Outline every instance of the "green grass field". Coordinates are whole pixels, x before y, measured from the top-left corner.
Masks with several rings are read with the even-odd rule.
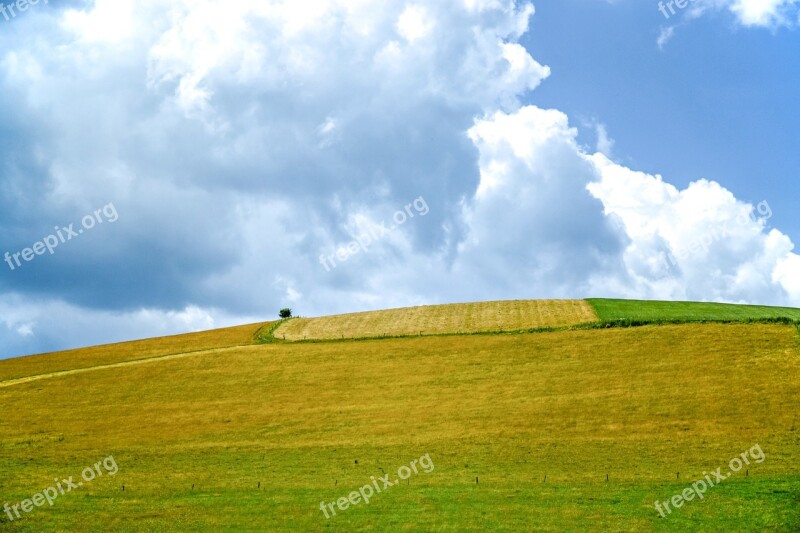
[[[97,478],[12,522],[0,512],[1,531],[799,531],[800,523],[800,353],[793,324],[699,323],[525,333],[415,337],[329,342],[256,344],[254,338],[273,324],[89,349],[8,361],[0,365],[0,503],[17,504],[70,475],[79,481],[82,469],[112,455],[119,472]],[[662,519],[654,507],[719,467],[758,444],[765,456]],[[427,454],[436,468],[417,474],[326,520],[319,502],[334,502],[387,473],[393,482],[399,468]],[[678,303],[667,319],[749,320],[763,318],[758,311],[720,310],[712,318]],[[601,307],[591,301],[602,321],[656,316],[649,302]]]
[[[658,323],[663,322],[736,322],[759,321],[782,319],[800,321],[800,309],[778,307],[708,303],[651,301],[620,300],[608,299],[590,299],[588,301],[600,319],[606,321],[629,320]]]

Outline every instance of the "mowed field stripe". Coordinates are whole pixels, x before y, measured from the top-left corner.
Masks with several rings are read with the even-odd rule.
[[[273,332],[276,339],[290,341],[313,340],[353,339],[386,336],[405,336],[492,332],[501,331],[511,332],[542,328],[573,326],[600,321],[594,308],[585,300],[514,300],[425,306],[355,313],[314,318],[294,318],[283,323]]]

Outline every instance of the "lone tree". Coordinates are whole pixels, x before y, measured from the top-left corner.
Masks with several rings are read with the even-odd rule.
[[[284,319],[291,318],[292,316],[292,310],[289,308],[284,308],[280,310],[279,314],[280,318]]]

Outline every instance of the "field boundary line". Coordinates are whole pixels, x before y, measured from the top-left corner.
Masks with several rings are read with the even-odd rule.
[[[273,343],[286,344],[333,343],[362,341],[461,336],[484,336],[533,334],[572,331],[583,331],[601,329],[622,329],[651,326],[710,324],[743,325],[790,325],[795,326],[798,336],[798,343],[800,343],[800,321],[787,318],[761,318],[757,319],[691,319],[657,320],[638,320],[627,319],[605,320],[562,326],[552,326],[533,328],[463,332],[424,333],[420,335],[411,334],[393,335],[375,335],[356,337],[332,338],[316,338],[297,340],[285,340],[274,337],[274,332],[276,328],[267,333],[272,338],[266,339],[262,337],[256,339],[263,344]]]

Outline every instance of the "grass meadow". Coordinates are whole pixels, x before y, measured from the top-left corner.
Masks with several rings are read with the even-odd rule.
[[[600,299],[587,300],[602,321],[632,320],[657,323],[680,322],[737,322],[766,321],[780,319],[800,321],[800,309],[779,307],[710,303]]]
[[[86,356],[70,353],[0,362],[0,456],[0,503],[17,503],[96,462],[113,455],[119,469],[115,476],[104,475],[13,522],[0,513],[1,531],[751,531],[800,531],[800,360],[795,326],[783,324],[700,323],[542,332],[393,338],[334,342],[256,344],[253,339],[262,324],[224,333],[202,350],[214,333],[171,339],[110,346]],[[670,498],[696,481],[758,443],[765,457],[662,519],[652,503]],[[326,520],[319,502],[333,502],[386,473],[395,479],[398,468],[427,453],[436,468],[416,475]],[[92,368],[20,383],[7,380],[94,362],[120,366]],[[190,351],[175,358],[182,344]]]

